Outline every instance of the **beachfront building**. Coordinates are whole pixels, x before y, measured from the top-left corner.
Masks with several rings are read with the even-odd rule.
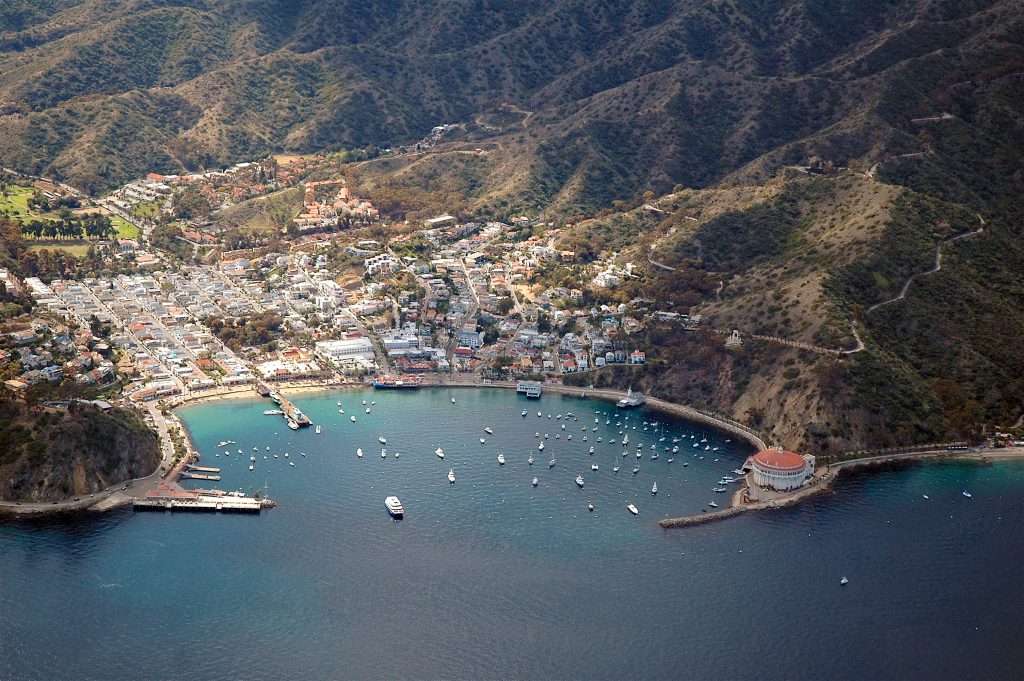
[[[781,447],[764,450],[751,457],[750,465],[752,469],[755,484],[762,487],[769,487],[778,491],[788,491],[800,487],[814,473],[815,457],[808,455],[800,455],[794,452],[785,450]]]

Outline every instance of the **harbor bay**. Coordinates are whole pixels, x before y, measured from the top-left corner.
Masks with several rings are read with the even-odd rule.
[[[289,430],[280,416],[266,416],[267,400],[243,399],[192,405],[179,411],[206,466],[221,468],[219,488],[268,494],[279,505],[258,515],[134,514],[130,511],[0,524],[0,601],[6,614],[0,627],[0,678],[164,678],[172,673],[201,678],[825,678],[1013,678],[1023,637],[1017,622],[1024,586],[1019,567],[1024,555],[1024,464],[1017,462],[916,464],[844,478],[832,491],[795,507],[682,530],[662,531],[660,518],[699,513],[714,499],[727,506],[729,495],[710,491],[754,450],[734,436],[643,409],[620,411],[611,403],[560,395],[530,401],[508,390],[312,392],[292,399],[320,429]],[[405,518],[393,521],[383,503],[390,494],[401,498]]]

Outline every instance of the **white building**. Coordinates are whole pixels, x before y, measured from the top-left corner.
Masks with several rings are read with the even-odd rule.
[[[389,273],[396,271],[399,266],[398,260],[388,253],[384,253],[368,258],[363,262],[367,273],[371,276],[382,272]]]
[[[802,456],[793,452],[785,450],[781,447],[764,450],[751,457],[750,464],[753,470],[754,481],[758,486],[769,487],[778,491],[787,491],[795,489],[803,485],[808,478],[814,473],[815,457],[808,455]]]
[[[374,352],[372,342],[365,336],[339,340],[320,341],[315,344],[315,350],[316,354],[333,362],[343,362],[349,359],[360,357],[373,360]]]

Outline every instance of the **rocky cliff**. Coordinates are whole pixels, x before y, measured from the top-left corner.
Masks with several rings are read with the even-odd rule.
[[[158,436],[145,425],[134,412],[117,408],[104,411],[89,405],[74,404],[67,410],[51,409],[31,410],[22,403],[10,400],[0,400],[0,499],[23,501],[56,501],[99,491],[111,485],[151,474],[158,466],[160,459]]]

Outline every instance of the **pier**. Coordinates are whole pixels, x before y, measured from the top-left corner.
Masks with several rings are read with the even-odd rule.
[[[133,508],[137,511],[164,511],[209,512],[259,513],[264,508],[272,508],[275,504],[271,500],[244,496],[239,492],[225,492],[221,490],[186,490],[175,484],[160,484],[157,489],[147,492],[146,496],[133,500]]]
[[[202,473],[194,473],[189,470],[180,473],[180,479],[193,479],[213,481],[217,481],[221,480],[221,475],[213,475]]]
[[[189,472],[193,471],[209,473],[220,473],[222,469],[215,467],[208,467],[193,465],[188,465],[187,468]]]

